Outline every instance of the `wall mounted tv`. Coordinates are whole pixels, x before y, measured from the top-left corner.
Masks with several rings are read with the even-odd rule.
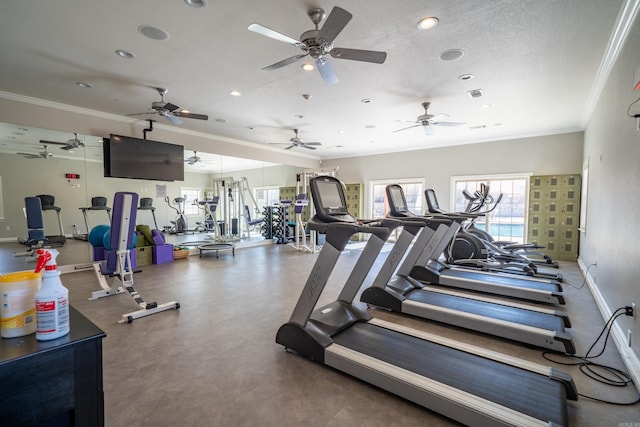
[[[166,181],[184,181],[184,147],[179,145],[111,134],[110,139],[103,139],[104,176],[109,177]]]

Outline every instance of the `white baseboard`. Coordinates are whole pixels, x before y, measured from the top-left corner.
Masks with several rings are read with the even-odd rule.
[[[627,338],[619,324],[614,322],[611,335],[620,354],[624,364],[636,387],[640,392],[640,360],[633,350],[627,344]],[[611,309],[607,304],[592,276],[587,273],[587,266],[578,257],[578,265],[583,275],[602,316],[605,321],[611,317],[612,313]]]

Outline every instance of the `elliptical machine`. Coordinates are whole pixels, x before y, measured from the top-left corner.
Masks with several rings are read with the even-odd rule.
[[[170,221],[172,225],[169,229],[169,234],[185,234],[188,230],[188,222],[187,218],[185,214],[186,197],[177,197],[172,200],[175,206],[171,204],[170,199],[166,195],[165,200],[169,207],[175,210],[177,214],[175,221]]]

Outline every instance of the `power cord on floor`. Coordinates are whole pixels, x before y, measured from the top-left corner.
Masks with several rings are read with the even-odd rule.
[[[590,268],[596,266],[597,268],[597,263],[591,263],[593,264],[589,264],[586,269],[583,278],[583,282],[578,286],[576,286],[570,283],[565,283],[573,288],[579,290],[583,288],[587,282],[588,273]]]
[[[604,353],[611,331],[611,327],[617,318],[624,315],[633,316],[633,307],[621,307],[614,311],[597,337],[584,356],[578,356],[567,353],[543,352],[542,357],[549,361],[560,365],[571,366],[579,366],[580,371],[588,377],[603,384],[618,387],[624,387],[628,385],[633,385],[633,381],[630,375],[623,370],[591,361],[599,357]],[[640,402],[640,394],[635,401],[629,402],[614,402],[578,393],[581,397],[608,404],[623,406],[627,406],[634,405]],[[589,355],[603,336],[604,334],[604,342],[600,351],[594,355]],[[566,362],[555,360],[550,355],[560,355],[575,360],[570,362]]]

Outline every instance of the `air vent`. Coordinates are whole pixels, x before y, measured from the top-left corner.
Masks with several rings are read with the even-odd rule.
[[[469,96],[472,98],[480,98],[484,96],[482,89],[474,89],[476,90],[472,90],[468,91]]]

